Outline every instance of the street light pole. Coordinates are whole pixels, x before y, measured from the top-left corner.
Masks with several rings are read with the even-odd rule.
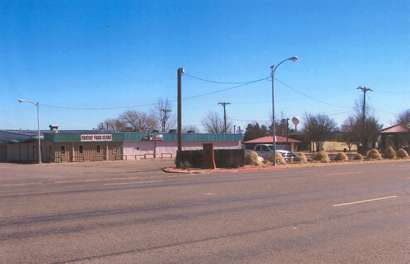
[[[37,141],[38,159],[38,164],[40,164],[42,163],[41,150],[41,138],[40,123],[40,119],[39,106],[40,106],[39,102],[29,101],[31,100],[18,99],[19,104],[20,103],[25,103],[23,102],[29,103],[35,106],[36,107],[37,121]]]
[[[273,166],[276,166],[276,140],[275,121],[275,103],[274,105],[275,97],[275,74],[278,67],[285,62],[290,61],[295,62],[299,59],[297,58],[299,57],[293,56],[279,62],[277,65],[273,65],[269,68],[271,68],[272,91],[272,134],[273,140],[272,138],[273,148]]]
[[[177,153],[177,165],[176,163],[177,168],[181,168],[182,158],[181,160],[182,150],[182,76],[185,70],[181,67],[182,68],[178,68],[177,73],[177,131],[178,150]]]

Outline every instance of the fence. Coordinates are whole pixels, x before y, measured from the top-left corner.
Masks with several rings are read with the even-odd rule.
[[[127,155],[123,155],[123,160],[131,160],[148,159],[155,159],[154,154],[155,153],[146,153],[142,154],[137,154]],[[159,156],[160,159],[164,159],[166,158],[171,159],[173,158],[173,154],[171,153],[160,153],[158,156],[158,153],[156,159]]]
[[[245,162],[244,157],[244,149],[217,149],[219,150],[214,150],[215,162],[217,168],[236,168],[244,166]],[[203,150],[185,150],[180,153],[177,153],[177,159],[181,155],[182,166],[186,167],[203,168],[205,159]]]

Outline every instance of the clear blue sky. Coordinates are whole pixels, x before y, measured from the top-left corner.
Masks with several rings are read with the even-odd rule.
[[[375,90],[368,96],[377,116],[386,126],[393,122],[397,113],[410,107],[410,0],[384,1],[337,0],[305,1],[121,1],[92,0],[26,1],[0,0],[0,129],[35,129],[35,113],[32,106],[16,104],[16,99],[21,97],[39,101],[44,104],[78,107],[106,107],[147,104],[166,97],[172,99],[176,98],[176,69],[182,65],[188,73],[215,80],[230,81],[244,81],[269,76],[269,66],[288,56],[297,55],[301,58],[300,62],[283,65],[278,72],[277,78],[313,97],[329,103],[329,105],[312,100],[278,83],[277,88],[277,114],[284,113],[288,116],[303,116],[305,112],[328,113],[339,122],[343,121],[360,95],[356,88],[364,83]],[[217,101],[231,101],[228,111],[230,117],[243,120],[268,119],[270,111],[270,82],[262,82],[257,84],[184,102],[184,124],[199,124],[209,110],[222,111]],[[57,109],[41,107],[41,126],[45,129],[51,123],[59,124],[63,129],[83,129],[92,128],[103,119],[116,116],[126,109],[97,111]],[[195,95],[230,86],[203,83],[184,76],[183,84],[184,96]],[[149,107],[141,107],[134,110],[148,111]],[[245,121],[235,121],[236,125],[245,125]]]

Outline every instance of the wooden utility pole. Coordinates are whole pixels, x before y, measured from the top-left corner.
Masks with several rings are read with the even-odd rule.
[[[366,136],[366,98],[367,92],[372,91],[374,91],[373,90],[365,86],[359,86],[357,89],[362,91],[363,92],[363,96],[362,115],[362,134],[361,132],[363,147],[364,149],[362,150],[366,151],[368,147],[363,145],[367,144],[367,140],[365,140]]]
[[[227,105],[230,105],[230,102],[219,102],[218,105],[221,105],[223,107],[224,113],[224,132],[226,135],[227,131],[227,123],[226,108]]]
[[[184,68],[178,68],[177,73],[177,91],[178,89],[177,102],[178,106],[177,107],[177,123],[178,129],[177,127],[178,133],[177,131],[178,137],[178,143],[177,164],[177,168],[181,167],[182,140],[182,76],[184,72]]]

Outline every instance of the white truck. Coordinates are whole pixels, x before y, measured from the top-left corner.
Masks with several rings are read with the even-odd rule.
[[[258,155],[265,159],[267,159],[272,156],[273,152],[273,145],[271,144],[257,144],[256,146],[255,144],[254,151],[255,151],[259,154]],[[276,153],[282,155],[283,158],[288,162],[290,162],[294,160],[295,156],[295,154],[288,150],[280,149],[276,149]]]

